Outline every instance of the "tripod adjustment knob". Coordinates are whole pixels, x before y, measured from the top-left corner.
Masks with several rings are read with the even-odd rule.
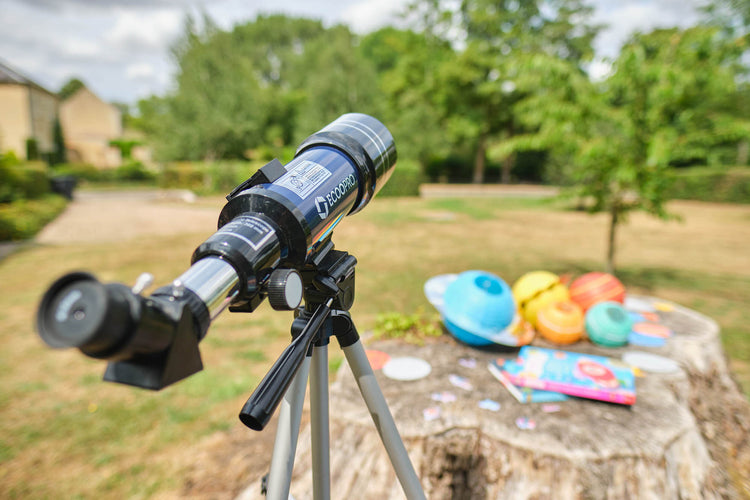
[[[295,269],[276,269],[271,274],[267,286],[267,293],[269,302],[273,309],[278,310],[293,310],[297,308],[302,301],[303,291],[303,283],[300,275]]]

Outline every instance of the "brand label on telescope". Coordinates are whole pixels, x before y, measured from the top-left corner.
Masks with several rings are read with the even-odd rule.
[[[266,222],[256,217],[248,215],[244,215],[236,218],[222,227],[222,234],[235,237],[243,241],[249,245],[255,250],[257,250],[275,235],[273,228]]]
[[[281,186],[291,191],[301,198],[304,199],[331,176],[331,172],[321,165],[308,160],[300,162],[275,182],[276,185]]]

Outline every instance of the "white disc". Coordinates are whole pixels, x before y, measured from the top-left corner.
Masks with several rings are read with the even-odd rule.
[[[637,351],[633,351],[623,354],[622,359],[626,364],[636,367],[648,372],[657,373],[670,373],[678,371],[680,368],[678,363],[671,359],[661,356],[645,352]]]
[[[385,376],[392,379],[405,381],[421,379],[427,376],[431,371],[431,365],[426,361],[422,359],[413,357],[401,357],[397,358],[391,358],[383,367],[382,371]]]

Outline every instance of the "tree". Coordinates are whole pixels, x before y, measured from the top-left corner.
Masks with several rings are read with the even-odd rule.
[[[70,97],[86,85],[78,78],[74,78],[76,77],[70,79],[63,85],[58,93],[59,100],[65,100]]]
[[[377,101],[375,77],[372,68],[355,57],[356,38],[345,26],[325,28],[320,21],[273,15],[258,17],[255,21],[235,26],[232,31],[222,31],[206,16],[200,24],[188,18],[183,36],[172,49],[178,68],[175,93],[167,96],[152,98],[139,103],[140,118],[135,123],[154,137],[160,157],[175,159],[242,158],[252,149],[269,144],[279,147],[300,139],[340,114],[350,111],[369,111]]]
[[[455,59],[436,67],[437,88],[440,94],[437,98],[444,121],[455,142],[472,144],[475,152],[473,182],[480,183],[484,180],[487,147],[493,141],[509,139],[521,131],[513,108],[530,95],[520,91],[515,80],[520,76],[518,70],[528,58],[536,54],[543,54],[571,62],[579,66],[592,55],[591,42],[598,28],[585,23],[593,10],[579,0],[565,0],[522,2],[515,0],[463,0],[457,11],[451,8],[450,3],[437,0],[422,0],[412,5],[412,16],[423,30],[437,37],[445,37],[458,48]],[[503,182],[509,182],[513,154],[503,158]]]
[[[718,35],[718,29],[696,27],[686,30],[670,29],[635,35],[623,48],[614,66],[614,73],[599,89],[578,78],[559,64],[555,65],[550,61],[537,61],[535,67],[541,71],[559,73],[555,81],[567,84],[545,89],[518,109],[526,124],[536,132],[515,139],[515,147],[543,144],[565,152],[572,157],[572,190],[577,196],[591,201],[590,212],[607,212],[610,217],[608,236],[607,270],[614,272],[616,231],[631,211],[640,210],[662,218],[669,218],[666,206],[670,174],[673,164],[691,162],[716,163],[718,148],[750,136],[750,124],[746,118],[738,118],[733,108],[737,89],[738,62],[742,49],[733,41]]]
[[[438,91],[434,68],[454,58],[454,52],[447,42],[409,30],[402,30],[392,27],[386,27],[365,36],[359,45],[359,54],[372,64],[378,76],[380,98],[382,102],[383,119],[397,140],[399,157],[418,160],[424,167],[435,156],[447,154],[449,146],[436,100]]]

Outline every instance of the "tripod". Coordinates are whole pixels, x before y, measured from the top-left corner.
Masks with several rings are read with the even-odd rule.
[[[378,385],[351,317],[348,311],[354,301],[354,273],[356,259],[347,253],[333,250],[331,241],[313,258],[311,268],[302,270],[305,306],[299,309],[291,328],[293,340],[266,375],[240,412],[240,420],[253,430],[262,430],[280,402],[281,406],[267,486],[267,498],[274,500],[288,500],[290,486],[308,376],[310,380],[311,439],[313,494],[315,499],[330,499],[330,483],[328,380],[328,345],[331,335],[336,337],[354,374],[361,394],[369,410],[401,486],[409,499],[425,499],[424,493],[383,395]]]

